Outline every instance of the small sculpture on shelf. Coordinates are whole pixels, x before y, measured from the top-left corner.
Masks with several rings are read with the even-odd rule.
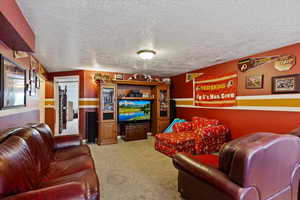
[[[109,82],[112,80],[109,74],[102,74],[99,72],[98,72],[94,74],[94,81],[98,83],[102,83]]]
[[[129,77],[128,81],[129,80],[134,80],[143,81],[147,81],[151,82],[153,80],[151,75],[144,74],[140,74],[136,73],[137,74],[133,74],[133,76]]]

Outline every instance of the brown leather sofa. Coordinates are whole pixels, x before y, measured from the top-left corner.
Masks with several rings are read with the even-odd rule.
[[[52,137],[51,131],[46,124],[33,124],[20,128],[12,129],[5,131],[0,134],[0,199],[11,200],[90,200],[100,200],[99,189],[99,183],[97,175],[95,171],[94,162],[91,156],[90,150],[88,146],[82,144],[79,136],[72,135],[68,136],[62,136]]]
[[[193,200],[210,200],[214,199],[221,200],[294,200],[298,199],[298,191],[300,172],[300,138],[289,135],[281,135],[269,133],[255,133],[232,141],[223,146],[220,152],[218,167],[198,161],[185,154],[180,153],[174,156],[173,161],[175,167],[179,170],[178,183],[178,189],[184,199]]]

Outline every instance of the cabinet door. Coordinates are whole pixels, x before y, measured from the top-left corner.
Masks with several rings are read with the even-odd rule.
[[[116,120],[116,86],[113,84],[103,84],[102,86],[101,84],[100,97],[100,111],[101,109],[100,121],[111,121],[111,122]]]
[[[100,123],[99,130],[100,134],[99,135],[99,140],[100,144],[110,144],[117,143],[117,134],[116,127],[115,123]]]
[[[169,88],[167,87],[160,87],[159,90],[159,113],[158,113],[160,118],[165,118],[165,119],[169,118]]]

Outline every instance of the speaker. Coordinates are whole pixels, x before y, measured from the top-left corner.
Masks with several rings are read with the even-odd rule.
[[[174,100],[170,100],[170,121],[172,122],[176,117],[176,101]]]
[[[87,143],[96,143],[96,141],[98,130],[97,116],[97,112],[86,112],[86,131],[87,139]]]

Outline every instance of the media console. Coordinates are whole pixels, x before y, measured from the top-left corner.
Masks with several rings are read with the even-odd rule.
[[[98,117],[99,121],[98,138],[98,144],[108,144],[117,143],[117,135],[121,135],[125,141],[140,139],[147,139],[147,132],[151,132],[154,135],[161,132],[166,128],[167,128],[170,122],[170,113],[169,84],[162,83],[160,82],[154,82],[130,80],[118,80],[107,83],[99,83],[99,104]],[[151,119],[147,122],[142,123],[143,122],[136,121],[136,123],[119,123],[118,116],[118,100],[151,100]],[[128,94],[134,90],[138,90],[144,95],[141,97],[128,97]],[[147,123],[147,126],[144,124]]]
[[[144,139],[147,139],[147,128],[145,124],[146,123],[140,122],[136,122],[138,123],[132,123],[120,124],[120,129],[121,135],[123,139],[123,140],[128,141]]]

